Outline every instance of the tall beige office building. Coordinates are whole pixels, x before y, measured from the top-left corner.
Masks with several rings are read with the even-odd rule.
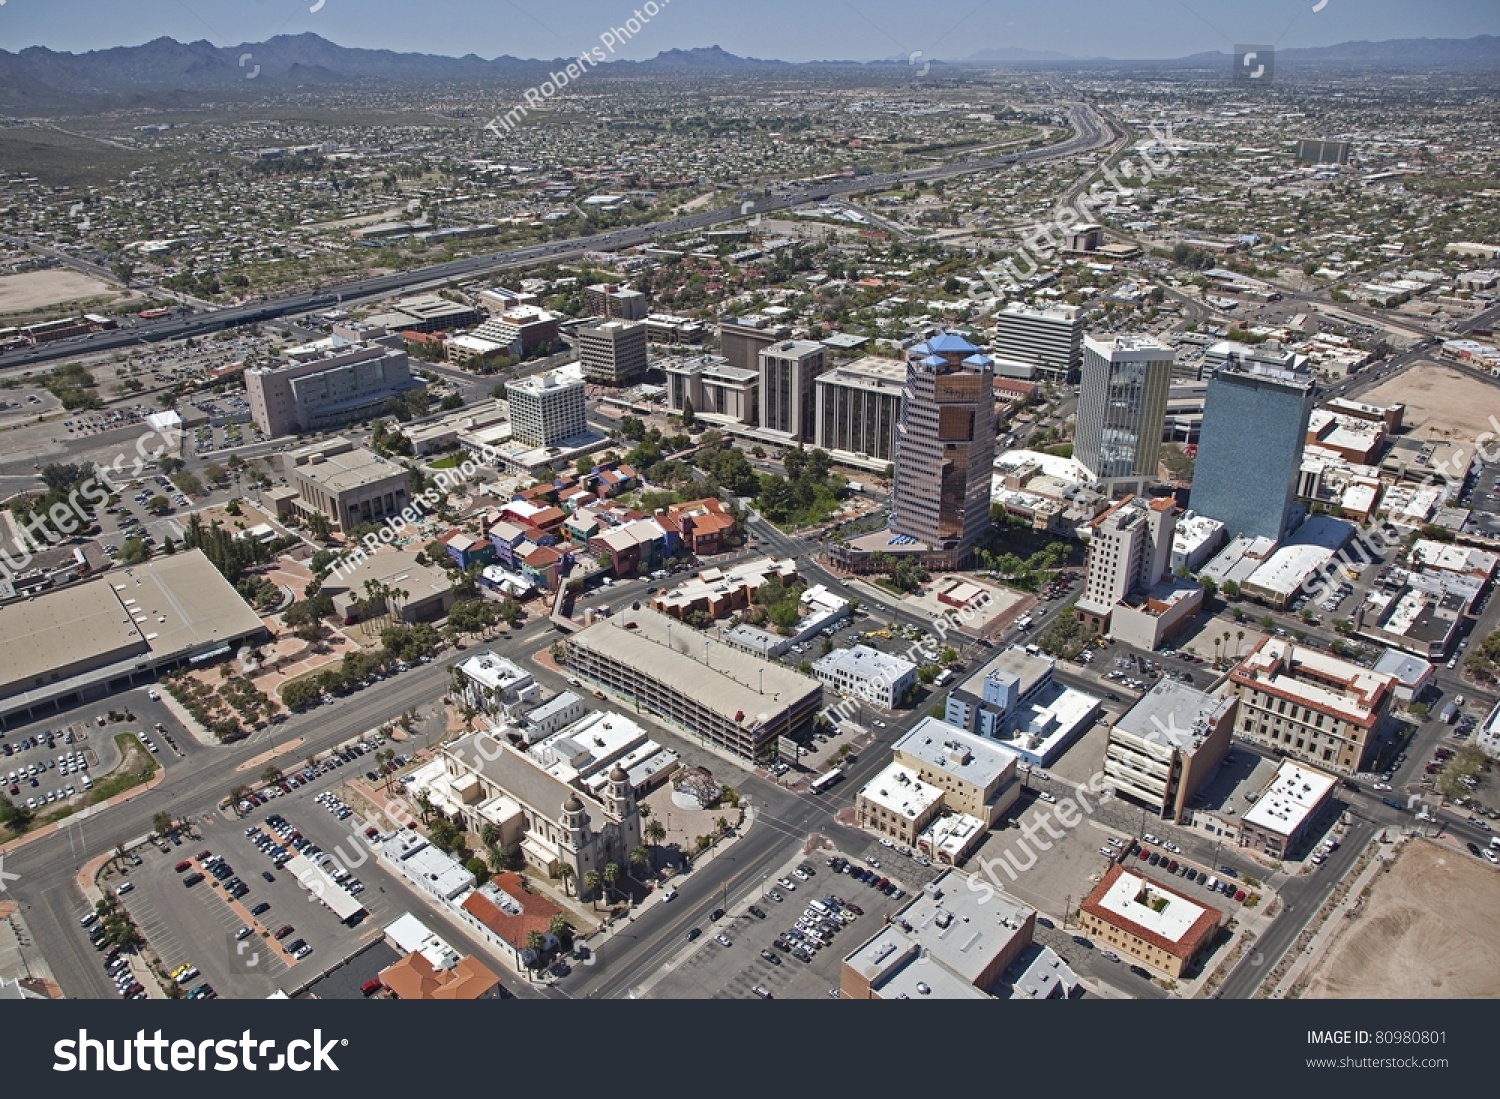
[[[820,344],[807,341],[782,341],[760,350],[758,358],[760,376],[759,391],[759,419],[762,430],[783,435],[791,442],[814,442],[815,408],[814,383],[825,367],[825,350]]]
[[[586,380],[596,384],[614,386],[631,385],[644,377],[648,368],[647,332],[643,324],[612,320],[600,324],[578,328],[577,337],[580,358]]]

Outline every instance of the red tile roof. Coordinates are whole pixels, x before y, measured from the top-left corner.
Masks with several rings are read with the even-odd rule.
[[[526,938],[531,931],[548,934],[552,918],[563,912],[546,897],[523,890],[518,875],[508,872],[494,877],[495,885],[522,903],[523,911],[520,915],[510,915],[499,908],[480,891],[471,892],[464,898],[461,907],[500,938],[518,948],[524,947]]]
[[[413,953],[379,973],[381,982],[401,1000],[475,1000],[491,995],[500,985],[500,977],[473,956],[462,957],[452,970],[438,970],[421,953]]]

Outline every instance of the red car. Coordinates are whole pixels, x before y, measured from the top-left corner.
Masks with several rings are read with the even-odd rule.
[[[200,862],[211,857],[212,853],[210,850],[206,849],[199,852],[195,857]]]
[[[191,863],[188,861],[182,861],[178,863],[174,867],[175,872],[180,874],[185,872],[191,867]]]
[[[367,997],[373,995],[382,988],[382,983],[377,979],[373,979],[364,983],[361,987],[362,994]]]
[[[294,929],[293,925],[288,924],[281,927],[274,934],[274,938],[278,940],[282,940],[293,933]]]

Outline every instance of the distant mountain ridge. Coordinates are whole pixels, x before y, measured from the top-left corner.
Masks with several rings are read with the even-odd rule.
[[[340,46],[310,32],[220,48],[204,40],[183,43],[166,36],[141,44],[75,54],[34,46],[15,51],[0,50],[0,110],[22,113],[93,106],[102,98],[118,105],[149,100],[191,102],[194,94],[213,90],[231,96],[258,96],[271,87],[541,81],[574,58],[544,60],[502,56],[487,60],[473,54],[457,57]],[[1376,42],[1354,41],[1332,46],[1278,50],[1278,64],[1313,62],[1399,65],[1459,65],[1500,62],[1500,37],[1488,35],[1465,39],[1407,39]],[[610,61],[624,72],[705,73],[784,72],[799,68],[908,66],[907,57],[867,62],[831,60],[801,63],[740,57],[717,46],[668,50],[647,61]],[[980,50],[961,60],[923,59],[944,67],[1056,63],[1072,68],[1094,64],[1152,64],[1071,57],[1061,53],[1008,47]],[[1163,64],[1217,64],[1229,54],[1210,52],[1177,59],[1161,59]]]

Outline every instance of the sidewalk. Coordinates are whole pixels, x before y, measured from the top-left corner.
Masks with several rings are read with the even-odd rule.
[[[1372,838],[1361,858],[1367,860],[1366,865],[1352,880],[1346,878],[1344,894],[1333,907],[1319,913],[1320,925],[1305,944],[1306,930],[1297,941],[1303,947],[1271,989],[1267,999],[1290,998],[1299,982],[1308,972],[1332,947],[1342,932],[1349,924],[1348,917],[1364,905],[1361,894],[1370,883],[1401,850],[1410,837],[1406,835],[1391,843],[1382,843],[1381,832]]]
[[[630,990],[630,999],[640,999],[679,965],[682,959],[694,953],[703,944],[684,942],[680,950],[664,961],[644,983]],[[753,805],[745,805],[743,823],[734,833],[694,861],[693,874],[697,874],[745,835],[754,824],[757,815]],[[595,949],[631,925],[639,909],[632,910],[624,919],[618,919],[604,928],[597,939],[588,941],[590,948]],[[745,910],[759,898],[757,891],[728,906],[731,913],[737,913]],[[787,868],[807,860],[800,850],[786,862]],[[653,892],[651,903],[660,903]]]

